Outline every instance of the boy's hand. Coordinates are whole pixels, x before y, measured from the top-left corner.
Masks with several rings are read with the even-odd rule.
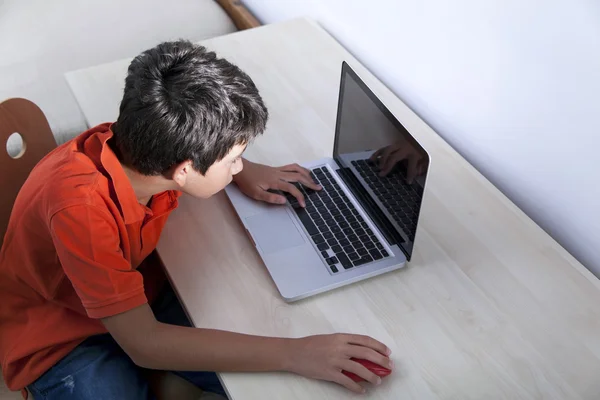
[[[388,357],[392,352],[383,344],[368,336],[345,334],[334,334],[330,335],[323,335],[311,336],[299,339],[292,339],[289,358],[284,368],[289,371],[306,377],[335,382],[357,393],[364,393],[365,389],[342,373],[342,370],[351,372],[376,385],[381,383],[381,379],[362,365],[349,359],[353,357],[359,359],[365,359],[389,369],[393,369],[393,363]]]
[[[287,199],[283,196],[267,190],[278,190],[288,192],[296,198],[303,208],[305,205],[304,196],[291,182],[298,182],[307,187],[314,190],[321,190],[321,187],[314,182],[310,176],[310,171],[301,167],[297,164],[292,164],[277,168],[251,162],[243,159],[243,169],[239,174],[235,175],[233,180],[238,186],[242,192],[253,199],[275,204],[285,204]]]

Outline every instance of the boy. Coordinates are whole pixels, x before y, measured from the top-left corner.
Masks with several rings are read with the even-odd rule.
[[[129,68],[119,115],[115,124],[103,124],[91,129],[47,155],[32,172],[16,199],[0,256],[0,350],[4,378],[11,389],[29,388],[36,399],[145,399],[152,396],[142,375],[143,369],[171,370],[205,390],[224,394],[215,374],[203,371],[288,371],[309,377],[336,382],[358,393],[364,390],[340,371],[348,370],[377,385],[381,379],[350,358],[362,358],[390,368],[389,348],[372,338],[357,335],[333,334],[294,339],[260,337],[191,327],[160,269],[149,260],[161,231],[181,192],[202,198],[213,196],[233,180],[247,196],[272,203],[285,203],[284,197],[267,191],[274,188],[292,193],[303,204],[302,194],[289,182],[297,182],[319,191],[307,171],[295,164],[277,169],[241,159],[247,144],[265,129],[268,113],[252,80],[237,67],[198,46],[182,41],[161,44],[135,58]]]

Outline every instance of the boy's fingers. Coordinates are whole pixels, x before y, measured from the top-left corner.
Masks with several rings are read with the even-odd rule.
[[[347,343],[353,344],[370,348],[378,352],[387,356],[391,355],[391,350],[386,346],[382,343],[368,336],[362,335],[347,335],[346,340]]]
[[[362,359],[370,361],[385,368],[392,369],[393,365],[392,361],[386,356],[379,352],[363,346],[350,346],[347,356],[358,359]]]
[[[357,383],[345,375],[343,373],[339,372],[333,381],[347,388],[347,389],[356,393],[362,394],[365,393],[365,389]]]
[[[256,193],[255,199],[261,201],[274,204],[285,204],[287,199],[283,196],[264,190],[261,190]]]
[[[305,201],[304,197],[300,191],[292,184],[288,182],[284,181],[279,181],[278,186],[277,184],[277,189],[282,190],[291,194],[296,198],[302,207],[305,207]]]
[[[302,167],[296,163],[292,164],[291,164],[281,167],[280,170],[286,172],[296,172],[300,173],[309,178],[310,178],[310,171],[307,169]]]
[[[362,365],[352,360],[346,360],[341,366],[344,371],[350,372],[358,376],[375,385],[381,384],[381,378]]]
[[[300,182],[301,184],[314,190],[321,190],[321,186],[315,183],[311,178],[301,174],[297,173],[289,172],[285,172],[283,176],[283,180],[290,182]]]

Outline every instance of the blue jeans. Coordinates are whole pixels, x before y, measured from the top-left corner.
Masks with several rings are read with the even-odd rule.
[[[144,375],[144,370],[134,364],[127,354],[123,351],[109,333],[89,337],[28,387],[36,400],[52,400],[56,399],[73,400],[110,400],[114,399],[141,400],[154,399]],[[164,323],[185,326],[191,325],[168,282],[159,297],[152,306],[156,319]],[[215,373],[211,372],[191,372],[171,371],[205,391],[226,395]]]

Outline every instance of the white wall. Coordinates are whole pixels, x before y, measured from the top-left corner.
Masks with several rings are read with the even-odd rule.
[[[600,277],[600,163],[598,155],[600,148],[600,0],[243,0],[249,9],[265,24],[305,15],[314,18],[489,179],[586,266]]]

